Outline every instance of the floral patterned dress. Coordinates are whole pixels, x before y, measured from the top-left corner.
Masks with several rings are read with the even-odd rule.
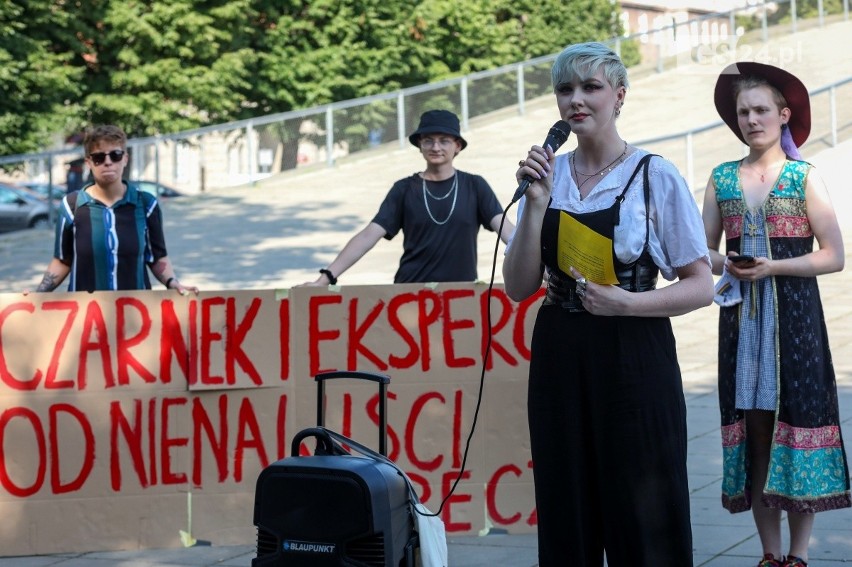
[[[816,277],[776,276],[751,284],[742,281],[744,302],[720,309],[718,371],[723,450],[722,505],[733,513],[751,509],[751,491],[743,405],[744,391],[754,402],[744,407],[762,408],[767,391],[773,394],[776,419],[764,496],[765,505],[793,512],[812,513],[852,506],[848,466],[841,435],[835,377]],[[762,207],[750,211],[746,206],[739,178],[739,161],[723,163],[714,169],[712,177],[728,249],[778,259],[800,256],[812,252],[814,238],[806,213],[805,190],[810,164],[800,161],[787,161]]]

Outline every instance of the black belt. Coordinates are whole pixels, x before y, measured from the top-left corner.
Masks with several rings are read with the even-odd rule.
[[[586,311],[582,303],[581,299],[576,293],[576,285],[574,280],[567,280],[571,283],[567,285],[553,285],[549,280],[544,299],[543,305],[557,305],[571,312],[581,312]]]
[[[571,312],[581,312],[586,311],[580,297],[576,292],[576,283],[574,279],[551,272],[548,281],[543,305],[557,305]],[[655,289],[657,280],[658,268],[653,264],[638,263],[615,274],[619,281],[618,286],[632,292],[641,292]]]

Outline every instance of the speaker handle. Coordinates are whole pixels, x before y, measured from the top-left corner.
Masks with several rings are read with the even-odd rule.
[[[384,374],[362,371],[336,371],[318,373],[314,378],[317,383],[317,425],[321,427],[325,426],[325,381],[331,379],[339,379],[344,378],[366,380],[378,383],[379,391],[379,452],[383,455],[387,456],[387,388],[391,378]]]
[[[303,429],[295,435],[291,443],[291,455],[298,456],[300,448],[300,444],[306,439],[310,437],[315,437],[317,442],[314,455],[346,455],[350,454],[329,435],[329,430],[321,427]]]

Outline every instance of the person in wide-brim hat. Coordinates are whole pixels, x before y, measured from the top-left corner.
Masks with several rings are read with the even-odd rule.
[[[721,424],[726,433],[722,461],[722,506],[732,513],[751,511],[762,550],[757,567],[807,567],[815,513],[852,507],[848,464],[839,430],[841,420],[837,403],[837,389],[817,277],[843,269],[846,256],[843,239],[827,187],[815,167],[801,156],[797,148],[806,142],[812,126],[808,91],[799,79],[781,68],[753,62],[739,62],[725,67],[715,86],[715,104],[720,116],[749,150],[745,156],[723,162],[712,169],[704,194],[703,225],[714,273],[730,286],[727,292],[718,285],[719,323],[717,375]],[[739,295],[739,301],[728,302],[731,292]],[[799,443],[805,439],[819,442]]]
[[[420,118],[420,122],[417,129],[408,137],[411,144],[419,148],[421,135],[432,134],[446,134],[451,135],[458,139],[461,145],[461,150],[465,149],[467,142],[460,134],[460,123],[457,115],[447,110],[430,110],[423,113]]]
[[[780,92],[791,115],[787,125],[795,145],[800,148],[808,138],[811,127],[811,116],[808,90],[796,76],[775,66],[754,62],[737,62],[729,65],[722,71],[717,80],[714,95],[715,106],[721,118],[744,144],[748,145],[738,123],[736,98],[734,90],[737,81],[749,76],[761,78]]]

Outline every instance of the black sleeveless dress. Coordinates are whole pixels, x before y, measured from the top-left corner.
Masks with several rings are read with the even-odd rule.
[[[686,462],[686,416],[680,371],[669,318],[595,316],[585,311],[575,292],[576,282],[558,266],[558,233],[563,211],[548,208],[542,227],[542,259],[549,273],[547,294],[536,319],[532,341],[528,410],[537,510],[539,557],[541,567],[572,565],[600,567],[605,550],[609,567],[652,565],[656,567],[691,567],[693,563]],[[646,217],[646,247],[638,260],[628,265],[613,258],[619,286],[636,293],[655,288],[658,271],[647,250],[649,188],[647,165],[650,155],[644,157],[612,207],[600,211],[571,216],[604,237],[613,238],[614,228],[620,221],[620,205],[640,169],[644,170]]]

